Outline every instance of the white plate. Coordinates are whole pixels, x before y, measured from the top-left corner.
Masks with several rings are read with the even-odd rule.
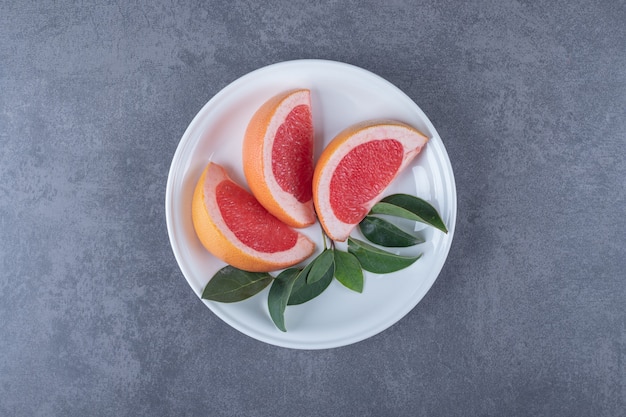
[[[337,347],[360,341],[385,330],[406,315],[426,294],[442,269],[452,241],[456,218],[456,192],[452,169],[444,146],[433,125],[417,105],[398,88],[376,75],[352,65],[325,60],[297,60],[270,65],[250,73],[233,82],[213,97],[200,111],[184,133],[174,156],[169,174],[166,193],[166,219],[172,249],[180,267],[190,286],[199,297],[210,277],[225,264],[210,255],[201,245],[195,234],[191,219],[191,203],[194,186],[209,159],[226,167],[234,180],[245,184],[241,159],[241,145],[245,129],[251,116],[262,103],[279,92],[294,88],[307,88],[311,90],[317,156],[325,145],[340,131],[354,123],[375,118],[392,118],[412,125],[431,138],[417,159],[399,176],[386,193],[404,192],[425,198],[437,208],[450,231],[447,235],[431,228],[421,230],[427,239],[426,243],[402,251],[415,253],[423,252],[422,258],[408,268],[392,274],[380,275],[366,273],[363,294],[352,292],[334,280],[326,291],[310,302],[297,306],[288,306],[285,314],[288,333],[280,332],[270,319],[267,307],[267,295],[269,288],[245,301],[231,304],[202,301],[220,318],[239,331],[258,340],[279,346],[301,349],[319,349]],[[303,231],[321,246],[321,234],[317,224]]]

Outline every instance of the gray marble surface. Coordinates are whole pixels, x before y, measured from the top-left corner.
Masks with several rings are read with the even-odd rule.
[[[195,1],[5,1],[0,1],[0,416],[8,416],[620,416],[626,415],[625,157],[626,133],[626,2],[606,1],[346,1],[199,2]],[[355,64],[382,76],[406,92],[430,117],[446,145],[455,171],[458,194],[458,223],[450,256],[433,288],[411,313],[384,333],[351,346],[321,351],[297,351],[264,344],[231,329],[200,302],[185,281],[172,254],[165,225],[164,200],[168,169],[180,137],[195,114],[215,93],[243,74],[271,63],[301,58],[322,58]]]

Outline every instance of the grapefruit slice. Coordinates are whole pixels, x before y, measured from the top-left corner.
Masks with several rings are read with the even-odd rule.
[[[259,202],[272,214],[292,227],[304,227],[315,223],[315,213],[312,199],[313,153],[314,139],[309,90],[300,89],[285,92],[275,96],[263,104],[252,117],[247,127],[243,144],[243,163],[245,177],[252,192]]]
[[[428,138],[411,126],[395,121],[383,120],[366,122],[352,126],[338,134],[323,151],[316,165],[313,180],[313,196],[318,218],[327,235],[335,241],[345,241],[354,227],[364,218],[371,208],[381,197],[384,191],[402,170],[418,155]]]
[[[209,163],[203,172],[195,188],[192,203],[192,218],[195,231],[204,247],[216,257],[233,266],[243,270],[254,272],[267,272],[284,268],[297,264],[311,255],[315,249],[315,244],[305,236],[289,227],[265,210],[249,192],[230,179],[223,167],[214,163]]]

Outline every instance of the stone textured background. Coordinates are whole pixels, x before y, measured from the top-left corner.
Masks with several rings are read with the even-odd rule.
[[[294,416],[624,416],[626,412],[626,200],[626,3],[622,1],[342,1],[203,2],[199,1],[1,1],[0,6],[0,416]],[[301,58],[322,58],[352,63],[385,77],[412,97],[431,119],[445,143],[455,171],[459,199],[457,231],[448,261],[431,291],[408,316],[382,334],[354,345],[325,351],[294,351],[260,343],[228,327],[197,299],[180,272],[169,245],[164,216],[164,197],[168,169],[180,137],[195,114],[214,94],[239,76],[270,63]]]

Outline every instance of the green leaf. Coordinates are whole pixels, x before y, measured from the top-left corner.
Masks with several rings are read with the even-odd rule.
[[[348,248],[349,252],[356,256],[363,269],[376,273],[388,273],[397,271],[406,268],[420,258],[421,254],[415,257],[400,256],[377,248],[357,239],[348,238]]]
[[[325,249],[322,253],[311,262],[311,268],[306,278],[306,283],[309,285],[315,283],[327,274],[329,270],[332,270],[331,275],[334,273],[334,260],[333,253],[332,249]]]
[[[295,268],[285,270],[278,275],[271,286],[268,297],[268,307],[271,318],[274,323],[281,331],[286,332],[284,313],[293,288],[294,283],[300,274],[301,271]]]
[[[311,269],[312,265],[312,263],[310,263],[305,266],[305,268],[300,271],[298,278],[294,284],[292,291],[292,295],[298,291],[299,291],[302,286],[306,285],[306,279]]]
[[[359,224],[359,228],[363,235],[370,241],[376,244],[387,247],[406,247],[425,242],[420,236],[410,234],[404,231],[393,224],[383,219],[371,216],[366,216]]]
[[[372,207],[370,214],[384,214],[393,216],[406,218],[428,224],[446,233],[447,229],[437,210],[429,203],[424,200],[417,197],[406,194],[394,194],[384,198],[378,203]]]
[[[269,273],[257,273],[245,271],[239,269],[228,265],[217,272],[206,285],[202,294],[202,298],[209,300],[230,303],[244,300],[262,291],[274,279]]]
[[[362,294],[363,288],[363,281],[364,281],[362,268],[357,258],[352,253],[335,250],[334,252],[335,266],[335,276],[339,282],[349,289]]]
[[[293,287],[291,295],[288,301],[288,305],[293,305],[302,304],[318,296],[329,286],[332,281],[334,273],[334,269],[329,269],[327,273],[319,280],[311,284],[306,284],[306,278],[308,274],[307,268],[310,271],[311,264],[308,264],[298,277]]]

